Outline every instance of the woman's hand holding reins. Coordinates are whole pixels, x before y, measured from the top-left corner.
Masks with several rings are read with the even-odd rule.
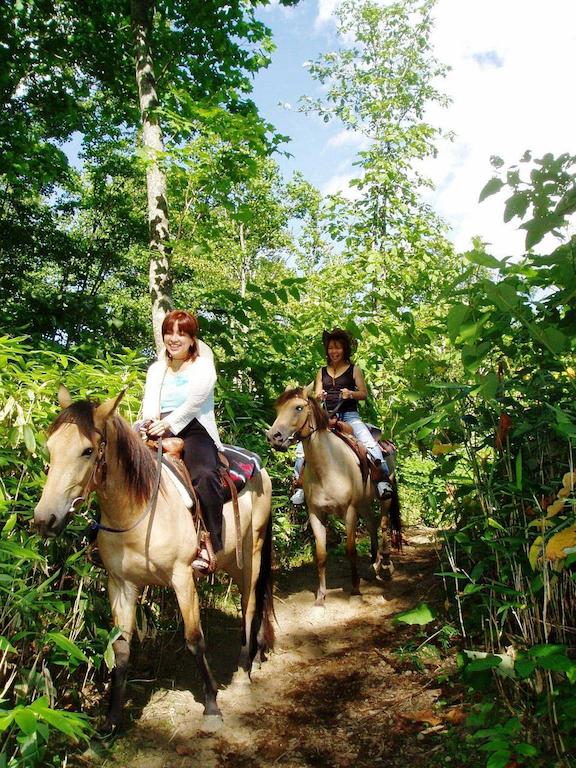
[[[150,425],[146,429],[146,435],[154,437],[160,437],[165,436],[170,433],[170,429],[168,425],[161,419],[153,420]]]

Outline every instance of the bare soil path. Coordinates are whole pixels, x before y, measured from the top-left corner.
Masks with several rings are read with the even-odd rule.
[[[393,557],[396,569],[392,582],[361,581],[362,597],[351,597],[348,566],[344,557],[331,557],[328,566],[328,592],[325,609],[313,608],[316,573],[313,563],[278,575],[276,650],[262,667],[254,671],[252,686],[238,687],[230,685],[238,651],[239,629],[236,619],[207,616],[206,632],[209,660],[222,689],[218,697],[224,721],[216,732],[204,728],[202,694],[194,669],[194,662],[179,639],[162,652],[163,662],[152,683],[135,678],[128,685],[136,701],[140,690],[142,700],[131,712],[133,719],[103,764],[107,768],[295,768],[310,766],[341,768],[428,766],[450,764],[443,747],[434,742],[436,724],[419,722],[418,712],[427,712],[442,695],[437,680],[442,661],[436,656],[429,665],[413,665],[399,649],[414,642],[418,628],[393,625],[392,616],[423,601],[438,602],[437,581],[432,574],[439,568],[430,531],[408,530],[404,552]],[[434,631],[426,627],[421,638]],[[367,574],[368,560],[362,562]]]

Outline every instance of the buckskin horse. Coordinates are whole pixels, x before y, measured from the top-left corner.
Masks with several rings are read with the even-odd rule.
[[[195,658],[205,689],[204,716],[221,716],[217,701],[217,685],[207,664],[195,577],[191,565],[197,551],[197,530],[192,515],[152,452],[133,429],[116,411],[123,393],[98,405],[88,401],[73,402],[67,390],[61,386],[58,401],[63,409],[50,428],[47,444],[50,461],[45,487],[34,514],[35,525],[43,537],[56,537],[62,532],[78,505],[95,491],[101,514],[98,536],[98,549],[108,575],[108,590],[114,625],[120,628],[122,634],[113,644],[115,659],[105,731],[115,731],[121,720],[131,637],[135,624],[135,605],[141,589],[149,584],[174,588],[183,620],[186,645]],[[241,556],[237,557],[235,523],[231,502],[225,505],[222,539],[224,548],[218,553],[218,568],[227,571],[242,592],[242,643],[235,681],[248,681],[255,654],[270,649],[274,641],[272,591],[271,481],[264,469],[251,479],[238,497],[241,534]],[[158,480],[159,486],[156,494],[153,488]]]
[[[265,435],[274,449],[284,451],[300,439],[303,443],[305,458],[303,485],[310,523],[315,539],[319,585],[316,595],[315,606],[323,606],[326,594],[326,528],[328,515],[334,515],[344,520],[346,531],[346,552],[350,563],[353,595],[359,595],[360,579],[357,566],[356,533],[359,516],[365,520],[370,530],[372,564],[377,577],[383,580],[390,578],[393,568],[390,558],[390,546],[387,530],[391,513],[396,513],[399,526],[399,510],[396,484],[393,482],[394,494],[392,499],[381,503],[381,540],[380,547],[378,542],[377,519],[373,511],[374,489],[370,477],[363,477],[358,460],[352,449],[329,428],[329,417],[314,398],[307,394],[307,388],[299,387],[285,391],[276,402],[277,418]]]

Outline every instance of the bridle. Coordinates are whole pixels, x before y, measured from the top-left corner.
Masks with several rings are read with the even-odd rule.
[[[87,498],[97,487],[105,482],[107,473],[106,450],[107,445],[106,424],[103,432],[94,426],[94,430],[100,437],[97,450],[97,457],[92,471],[83,489],[82,494],[72,501],[66,515],[68,518],[76,512],[76,506],[85,502]],[[146,508],[136,521],[126,528],[115,528],[104,525],[92,518],[87,525],[89,529],[96,532],[100,530],[111,533],[124,533],[133,530],[149,515],[156,505],[160,485],[162,466],[162,439],[158,438],[157,453],[156,474],[154,480],[153,491]]]
[[[99,485],[105,481],[107,472],[106,455],[106,448],[107,444],[106,433],[106,426],[103,432],[94,426],[94,431],[100,436],[100,440],[98,444],[96,461],[82,491],[81,495],[76,497],[71,503],[66,515],[68,517],[76,512],[76,506],[85,502],[90,493]]]
[[[311,414],[311,410],[310,401],[311,400],[307,399],[306,404],[307,412],[306,417],[303,423],[300,428],[294,431],[289,437],[290,442],[291,444],[309,439],[319,428],[318,426],[311,427],[310,431],[306,435],[302,435],[302,431],[308,424]]]

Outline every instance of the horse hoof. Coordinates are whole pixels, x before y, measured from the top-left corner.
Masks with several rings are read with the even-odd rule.
[[[382,566],[376,574],[376,579],[381,582],[386,582],[392,580],[392,575],[394,571],[394,567],[392,563],[388,564],[390,565]]]
[[[243,669],[237,669],[233,676],[229,687],[249,687],[251,684],[251,679],[249,673]]]
[[[119,724],[114,724],[106,720],[97,730],[94,735],[95,739],[102,744],[108,745],[114,741],[119,731]]]
[[[204,732],[212,733],[218,731],[223,725],[223,720],[221,714],[204,714],[202,725],[200,730]]]

